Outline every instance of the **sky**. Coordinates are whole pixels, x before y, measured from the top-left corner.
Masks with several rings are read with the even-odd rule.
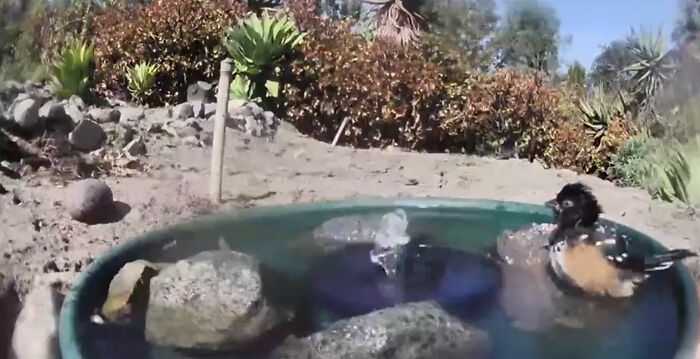
[[[600,50],[600,46],[625,37],[632,27],[644,26],[650,29],[657,30],[660,26],[668,40],[679,11],[679,0],[542,0],[556,9],[561,22],[561,35],[571,35],[571,43],[560,51],[560,56],[564,69],[576,59],[588,69]],[[508,0],[497,0],[498,14],[503,16]]]

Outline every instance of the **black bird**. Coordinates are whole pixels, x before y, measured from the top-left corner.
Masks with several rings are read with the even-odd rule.
[[[669,269],[676,261],[698,255],[686,249],[674,249],[659,254],[645,255],[632,254],[629,250],[629,240],[623,237],[608,237],[596,230],[595,226],[603,210],[588,186],[578,182],[565,185],[555,198],[545,203],[554,211],[557,227],[553,232],[546,247],[549,252],[549,264],[556,278],[591,295],[621,298],[633,296],[636,288],[655,272]]]

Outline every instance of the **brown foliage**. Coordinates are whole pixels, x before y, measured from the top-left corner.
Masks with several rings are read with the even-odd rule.
[[[98,92],[107,95],[125,96],[127,83],[125,76],[127,68],[146,60],[161,67],[156,79],[155,92],[158,96],[149,100],[150,104],[175,103],[185,100],[187,85],[196,81],[213,81],[218,72],[220,61],[225,57],[225,51],[221,45],[221,36],[225,28],[233,23],[246,12],[246,6],[239,0],[156,0],[147,5],[128,8],[109,8],[98,15],[95,20],[94,33],[95,52],[97,63]]]

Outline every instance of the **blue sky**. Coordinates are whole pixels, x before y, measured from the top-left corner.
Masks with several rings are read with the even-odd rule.
[[[588,68],[594,59],[600,51],[600,46],[613,40],[622,38],[629,33],[631,27],[645,26],[656,31],[660,25],[666,36],[670,39],[670,34],[678,14],[679,4],[678,0],[542,0],[555,8],[561,21],[561,34],[572,36],[572,42],[559,53],[564,67],[576,60]],[[504,14],[505,5],[509,0],[497,0],[499,16]]]

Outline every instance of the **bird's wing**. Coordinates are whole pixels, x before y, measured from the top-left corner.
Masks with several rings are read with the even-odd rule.
[[[596,235],[591,237],[594,245],[601,248],[601,250],[609,261],[617,267],[621,269],[635,271],[645,271],[645,258],[634,254],[629,249],[629,241],[627,238],[619,236],[608,236]]]

